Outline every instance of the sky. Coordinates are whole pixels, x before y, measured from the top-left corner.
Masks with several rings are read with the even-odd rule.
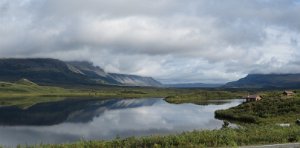
[[[20,58],[39,57],[55,58],[68,61],[73,60],[88,60],[110,72],[133,74],[145,76],[151,76],[164,83],[190,83],[194,82],[211,83],[224,83],[236,80],[252,73],[300,73],[300,0],[294,0],[155,0],[17,0],[0,0],[0,58]]]

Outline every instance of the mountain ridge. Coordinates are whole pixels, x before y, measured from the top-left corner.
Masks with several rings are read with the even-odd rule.
[[[220,87],[225,84],[215,84],[199,83],[177,83],[175,84],[164,84],[165,87],[176,88],[215,88]]]
[[[232,88],[300,88],[300,74],[296,74],[298,73],[294,74],[248,74],[247,76],[236,81],[230,82],[224,85],[223,87]]]
[[[125,79],[130,76],[132,80],[134,75],[134,81],[128,86],[158,86],[162,84],[151,77],[144,77],[135,75],[115,74],[111,74],[104,71],[101,67],[97,66],[90,62],[84,61],[62,61],[57,59],[47,58],[2,58],[0,61],[0,81],[16,82],[21,79],[27,79],[35,83],[43,85],[107,85],[116,85],[127,86],[128,84],[114,78],[116,75],[120,78]],[[141,82],[139,83],[133,83],[135,82]]]

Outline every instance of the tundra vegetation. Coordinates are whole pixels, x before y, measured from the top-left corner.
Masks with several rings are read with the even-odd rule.
[[[210,130],[187,132],[175,135],[138,137],[131,137],[123,139],[118,138],[108,141],[86,141],[84,140],[73,143],[59,144],[43,144],[27,146],[22,145],[18,147],[40,147],[51,148],[56,147],[60,148],[69,147],[143,147],[228,147],[277,143],[300,142],[300,126],[296,124],[296,120],[300,118],[300,97],[297,93],[293,96],[289,97],[282,96],[281,91],[264,91],[258,92],[263,98],[261,101],[244,103],[236,107],[225,110],[216,111],[216,117],[222,119],[237,123],[240,128],[229,128],[224,124],[223,128],[216,130]],[[240,98],[248,93],[247,91],[206,90],[202,89],[180,89],[129,87],[117,87],[117,86],[93,88],[65,88],[49,86],[40,86],[31,82],[24,81],[14,83],[0,82],[0,102],[2,106],[16,105],[24,108],[32,105],[36,103],[61,100],[66,97],[77,96],[100,99],[105,98],[129,98],[152,97],[164,97],[167,102],[174,103],[196,103],[200,104],[203,100],[214,99],[231,99]],[[278,125],[282,123],[289,123],[290,127],[282,127]]]
[[[244,103],[238,106],[225,110],[220,110],[215,112],[216,118],[223,118],[233,120],[240,122],[244,122],[260,124],[279,123],[295,124],[295,121],[300,118],[300,98],[299,94],[292,96],[288,97],[281,94],[281,92],[270,92],[262,95],[262,101]]]
[[[242,91],[236,92],[225,91],[219,90],[215,90],[207,91],[209,90],[191,89],[184,89],[166,88],[144,87],[133,87],[111,86],[85,87],[87,86],[71,87],[42,86],[41,86],[34,83],[28,80],[21,80],[14,83],[4,82],[0,82],[0,106],[6,106],[15,105],[24,107],[33,105],[37,103],[45,102],[62,100],[67,97],[82,97],[99,99],[114,98],[134,98],[153,97],[157,97],[166,98],[165,100],[171,103],[200,103],[206,100],[210,99],[226,99],[239,98],[247,93]]]

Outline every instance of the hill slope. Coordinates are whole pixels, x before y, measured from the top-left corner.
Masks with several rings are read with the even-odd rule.
[[[224,87],[237,88],[300,88],[300,74],[250,74],[247,76],[237,81],[227,83]]]

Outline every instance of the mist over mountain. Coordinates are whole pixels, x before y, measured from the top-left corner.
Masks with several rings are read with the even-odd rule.
[[[78,70],[77,72],[81,73],[85,75],[91,79],[100,82],[112,84],[120,84],[130,86],[161,86],[161,83],[151,77],[146,77],[135,75],[124,74],[112,73],[106,73],[103,69],[98,66],[94,66],[93,63],[85,61],[74,61],[70,62],[66,62],[70,65],[74,67]]]
[[[83,85],[119,85],[142,86],[161,86],[160,82],[157,81],[150,77],[145,77],[133,75],[118,74],[114,74],[106,73],[101,67],[95,66],[91,62],[83,61],[76,61],[66,62],[59,60],[55,59],[43,58],[19,59],[0,59],[0,81],[5,81],[14,82],[24,78],[41,85],[72,85],[76,84]]]

